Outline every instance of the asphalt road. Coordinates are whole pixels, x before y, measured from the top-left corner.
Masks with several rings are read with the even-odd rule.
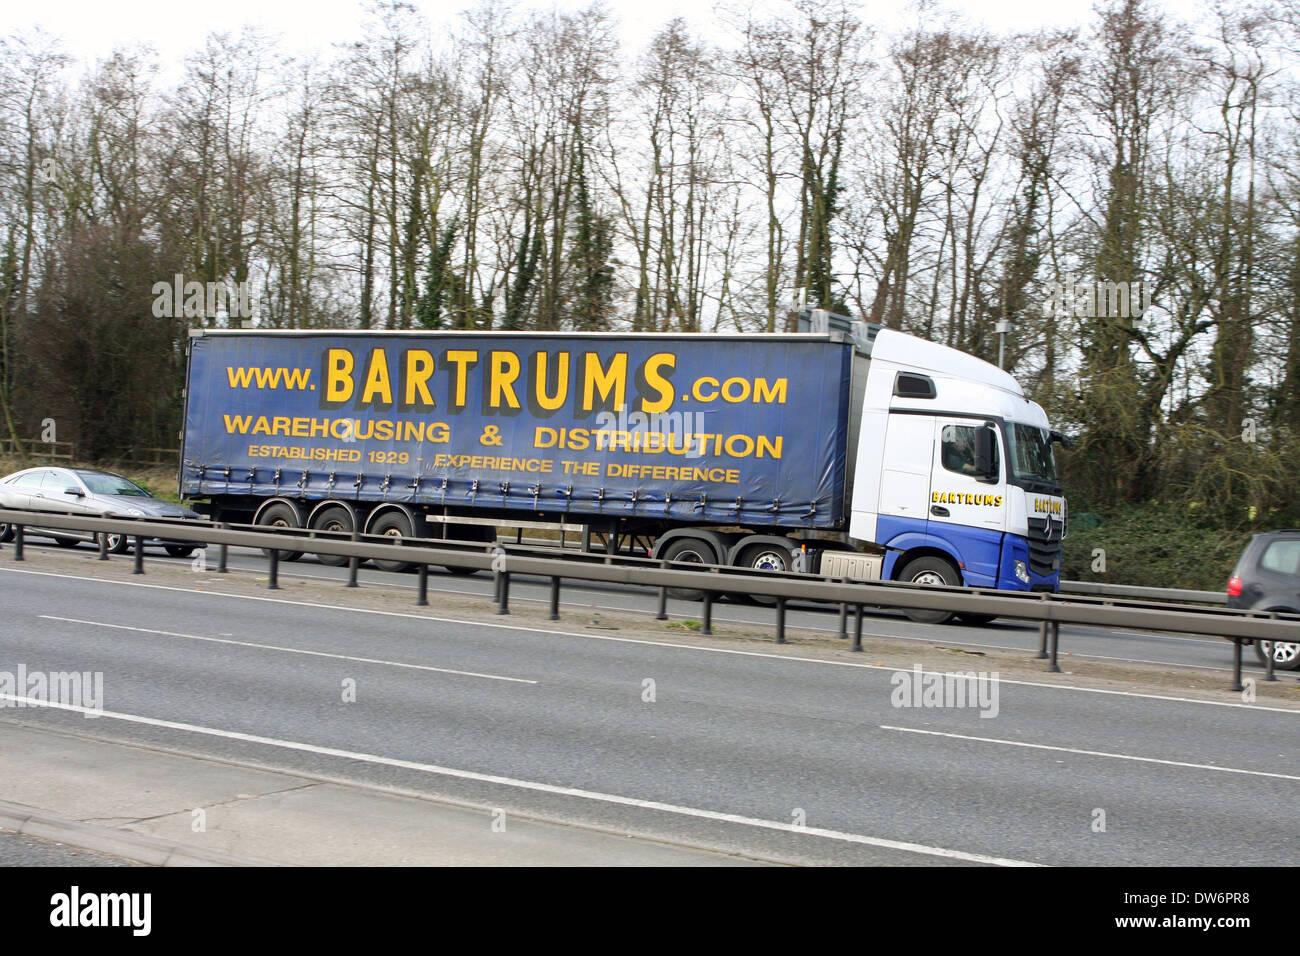
[[[79,712],[25,709],[22,720],[339,779],[424,793],[520,813],[784,862],[909,864],[1009,862],[1112,865],[1295,865],[1299,857],[1294,816],[1300,777],[1295,745],[1298,712],[1001,681],[995,708],[898,707],[892,670],[749,650],[738,652],[623,639],[611,634],[538,632],[520,624],[455,621],[206,593],[174,583],[102,581],[0,565],[0,669],[102,671],[105,715],[90,721]],[[1199,649],[1167,641],[1146,645],[1166,655],[1195,655]],[[438,578],[439,585],[459,589],[489,586],[488,580]],[[630,593],[570,595],[629,606]],[[984,628],[1008,644],[1037,634]],[[305,565],[293,571],[331,576],[335,569]],[[925,629],[894,619],[889,627]]]
[[[1071,656],[1121,662],[1155,663],[1215,670],[1231,675],[1231,645],[1226,641],[1203,637],[1064,625],[1061,629],[1061,648]],[[946,643],[966,647],[1036,651],[1040,640],[1037,624],[1002,619],[983,626],[950,626],[943,628],[910,622],[900,612],[867,609],[864,627],[868,633],[924,644]],[[617,611],[633,609],[653,613],[657,603],[656,591],[622,586],[565,582],[561,603],[570,608]],[[475,595],[491,598],[495,584],[486,571],[465,578],[434,569],[430,573],[429,592]],[[838,614],[824,606],[789,604],[789,625],[834,633],[838,632]],[[282,562],[279,573],[282,577],[344,582],[348,569],[324,565],[309,555],[296,562]],[[773,609],[731,601],[714,604],[715,622],[739,622],[773,626]],[[229,570],[265,576],[268,562],[259,550],[231,548],[228,560]],[[512,579],[511,601],[549,602],[549,582],[517,576]],[[371,566],[361,567],[359,580],[416,591],[415,574],[383,572]],[[698,619],[702,611],[700,603],[670,600],[669,617]],[[1247,668],[1263,671],[1252,649],[1246,647],[1243,659]],[[65,550],[39,541],[34,547],[53,552]],[[149,557],[166,560],[160,549],[148,549]],[[215,547],[207,558],[210,566],[216,563]]]

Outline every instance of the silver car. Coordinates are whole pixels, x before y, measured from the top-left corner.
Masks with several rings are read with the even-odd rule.
[[[146,490],[128,479],[106,471],[56,467],[39,467],[22,470],[0,479],[0,507],[31,511],[46,511],[98,517],[150,517],[174,519],[197,519],[201,516],[189,509],[155,497]],[[57,544],[71,548],[84,541],[98,542],[98,533],[24,527],[24,533],[53,538]],[[146,542],[160,542],[170,556],[187,557],[202,545],[146,538]],[[122,553],[130,547],[130,536],[122,534],[107,534],[107,542],[109,552]],[[13,526],[0,522],[0,542],[13,537]]]

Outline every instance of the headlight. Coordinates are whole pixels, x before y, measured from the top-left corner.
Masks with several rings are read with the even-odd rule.
[[[1030,584],[1030,577],[1026,563],[1022,560],[1016,559],[1014,562],[1014,572],[1016,577],[1023,583]]]

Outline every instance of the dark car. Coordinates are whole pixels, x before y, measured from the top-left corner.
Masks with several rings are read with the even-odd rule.
[[[38,467],[22,470],[0,479],[0,507],[31,511],[43,511],[95,517],[148,517],[190,521],[201,517],[194,511],[153,496],[150,492],[126,478],[109,472],[90,469],[54,467]],[[83,541],[98,542],[95,533],[30,527],[24,533],[53,538],[60,545],[72,547]],[[189,556],[201,544],[163,541],[162,545],[170,555],[177,557]],[[108,534],[106,543],[108,550],[119,553],[128,549],[128,535]],[[7,540],[14,533],[9,525],[0,523],[0,540]],[[156,538],[146,537],[146,542],[157,542]]]
[[[1256,534],[1239,560],[1227,584],[1228,606],[1232,608],[1300,613],[1300,529]],[[1274,668],[1290,670],[1300,669],[1300,644],[1256,640],[1254,646],[1262,664],[1272,655]]]

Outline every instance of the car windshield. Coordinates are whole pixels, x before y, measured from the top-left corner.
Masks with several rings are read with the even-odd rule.
[[[107,473],[78,471],[77,475],[88,488],[92,494],[137,497],[152,497],[149,492],[124,477]]]
[[[1008,423],[1006,434],[1008,446],[1008,457],[1013,474],[1018,478],[1045,481],[1055,484],[1058,480],[1049,431],[1034,426]]]

